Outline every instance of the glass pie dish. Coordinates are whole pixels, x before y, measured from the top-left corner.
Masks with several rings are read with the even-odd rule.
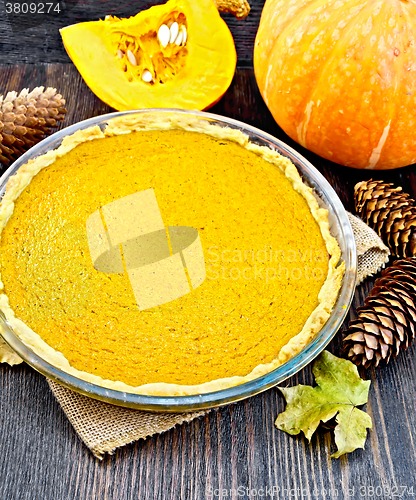
[[[106,388],[71,375],[47,362],[23,343],[0,312],[4,339],[20,357],[39,372],[73,390],[93,398],[117,405],[150,411],[177,412],[208,408],[234,402],[254,395],[280,383],[300,370],[314,359],[325,347],[339,329],[348,311],[354,293],[356,274],[356,253],[354,236],[345,210],[335,192],[326,180],[307,160],[281,141],[255,128],[234,120],[212,114],[194,111],[160,109],[148,110],[143,110],[114,113],[92,118],[73,125],[49,137],[31,149],[14,163],[0,179],[0,195],[4,194],[8,179],[26,162],[57,148],[64,138],[79,130],[83,130],[97,125],[103,129],[111,120],[125,116],[145,113],[156,118],[179,114],[220,127],[225,127],[241,131],[255,144],[268,147],[291,160],[298,170],[304,182],[312,188],[319,205],[328,210],[331,234],[335,237],[341,250],[341,257],[345,264],[345,272],[337,300],[328,320],[312,341],[291,359],[274,370],[251,381],[218,391],[186,396],[155,396],[135,394]]]

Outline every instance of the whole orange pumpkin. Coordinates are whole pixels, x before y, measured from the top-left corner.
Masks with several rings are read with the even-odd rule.
[[[306,148],[334,162],[357,168],[376,169],[393,169],[416,162],[416,0],[266,0],[255,44],[254,65],[257,82],[265,102],[279,125],[290,137]]]

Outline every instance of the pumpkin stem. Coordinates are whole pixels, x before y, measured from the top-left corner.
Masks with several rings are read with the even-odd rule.
[[[226,13],[230,12],[238,19],[243,19],[249,14],[250,10],[250,6],[246,0],[214,0],[215,5],[220,12]]]

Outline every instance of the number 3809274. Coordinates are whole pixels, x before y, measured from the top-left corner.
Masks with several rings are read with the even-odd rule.
[[[60,3],[50,3],[36,2],[27,3],[7,2],[5,5],[7,15],[8,14],[48,14],[59,13],[61,12]]]

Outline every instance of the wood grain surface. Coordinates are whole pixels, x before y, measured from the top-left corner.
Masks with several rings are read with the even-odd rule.
[[[44,378],[27,366],[0,366],[0,500],[83,500],[172,499],[197,500],[222,498],[243,499],[302,499],[403,498],[411,500],[416,496],[416,445],[415,441],[416,421],[416,350],[414,346],[382,369],[365,371],[362,375],[372,380],[367,410],[373,418],[374,429],[369,435],[365,448],[336,460],[329,458],[335,448],[331,431],[319,430],[309,444],[303,436],[291,437],[273,427],[275,418],[284,408],[284,400],[276,388],[242,402],[213,410],[204,417],[143,441],[122,448],[101,462],[93,457],[77,436],[50,391]],[[63,126],[109,111],[108,107],[92,94],[71,63],[64,63],[66,55],[55,45],[56,25],[33,28],[35,41],[45,33],[43,48],[29,46],[32,35],[13,33],[2,19],[0,26],[0,92],[39,85],[55,86],[67,99],[68,115]],[[288,138],[275,123],[260,97],[252,68],[240,67],[228,92],[212,111],[256,126],[285,141],[310,160],[325,176],[336,190],[347,209],[353,210],[353,186],[357,181],[371,177],[401,184],[410,194],[416,195],[416,168],[408,167],[388,172],[362,172],[332,164],[303,149]],[[124,15],[134,13],[139,2],[103,2],[82,2],[86,9],[95,4],[97,10],[84,10],[80,3],[72,10],[73,15],[95,18],[110,5]],[[349,317],[354,319],[356,307],[361,304],[374,283],[370,279],[357,289]],[[309,366],[287,381],[284,385],[311,384],[313,380]],[[238,39],[254,40],[255,26],[251,24],[250,32],[238,31]],[[328,348],[335,354],[340,355],[341,331]],[[248,49],[237,44],[244,62],[250,61]],[[262,2],[257,1],[255,11],[260,12]],[[37,63],[24,65],[24,61]]]
[[[0,0],[0,64],[7,64],[14,60],[20,63],[35,63],[39,62],[58,63],[66,63],[70,61],[64,49],[59,32],[60,28],[79,22],[104,19],[106,15],[121,17],[129,17],[156,4],[164,4],[165,0],[73,0],[59,1],[62,12],[49,15],[29,15],[7,14],[6,3],[23,3],[27,0]],[[254,41],[264,1],[260,0],[250,1],[251,11],[249,16],[242,20],[238,20],[231,14],[222,14],[232,32],[236,46],[240,65],[251,66]],[[45,2],[56,2],[59,0],[45,0]],[[43,0],[35,0],[37,4]]]

